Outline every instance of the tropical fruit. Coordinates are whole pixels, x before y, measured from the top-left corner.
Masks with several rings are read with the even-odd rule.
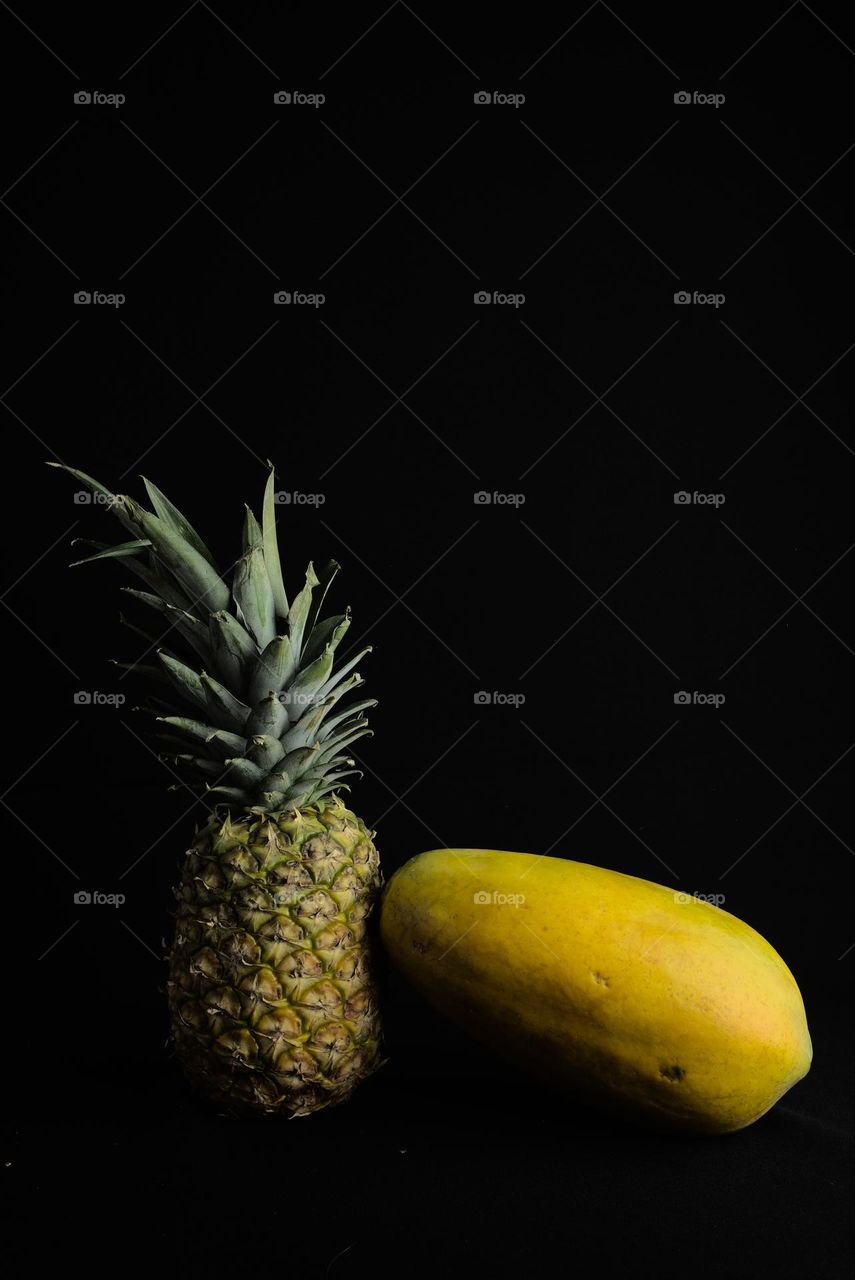
[[[368,919],[381,884],[378,854],[368,828],[338,797],[355,769],[347,749],[369,731],[363,714],[375,701],[340,702],[363,681],[354,669],[367,648],[338,664],[335,653],[350,624],[350,612],[322,618],[323,599],[340,566],[332,561],[318,578],[310,562],[302,589],[288,602],[279,557],[273,472],[268,477],[261,525],[247,507],[241,549],[228,580],[193,527],[156,486],[145,481],[153,512],[109,490],[84,473],[64,467],[96,495],[132,536],[118,547],[97,543],[92,560],[116,560],[133,571],[146,589],[129,593],[155,612],[158,635],[139,630],[154,661],[123,664],[150,678],[159,695],[149,701],[165,758],[212,811],[185,854],[178,888],[175,933],[169,959],[168,996],[174,1045],[190,1080],[224,1111],[300,1115],[343,1100],[380,1062],[380,1021],[370,967]],[[105,839],[130,839],[126,830]]]
[[[384,892],[380,935],[394,963],[437,1009],[538,1078],[642,1122],[690,1133],[725,1133],[752,1124],[809,1071],[812,1050],[802,999],[794,978],[773,947],[743,921],[704,901],[641,879],[578,862],[495,850],[439,849],[416,856],[395,873]]]

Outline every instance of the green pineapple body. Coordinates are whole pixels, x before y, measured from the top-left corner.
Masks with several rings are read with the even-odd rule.
[[[378,853],[363,822],[337,799],[282,814],[248,813],[238,820],[216,813],[200,832],[186,856],[177,898],[176,934],[170,958],[169,1000],[173,1037],[186,1074],[193,1085],[226,1111],[302,1115],[345,1100],[361,1080],[380,1064],[380,1029],[376,994],[369,966],[366,927],[381,882]]]

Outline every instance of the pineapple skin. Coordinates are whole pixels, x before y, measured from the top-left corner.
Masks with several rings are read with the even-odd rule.
[[[188,1081],[221,1109],[231,1114],[303,1115],[346,1100],[359,1083],[381,1064],[381,1032],[377,994],[370,967],[369,917],[382,886],[378,852],[364,823],[335,796],[310,806],[278,813],[213,814],[187,851],[178,888],[175,936],[169,959],[168,995],[173,1039]]]

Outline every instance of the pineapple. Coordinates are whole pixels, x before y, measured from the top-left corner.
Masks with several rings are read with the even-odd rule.
[[[227,1112],[296,1116],[343,1101],[380,1063],[380,1024],[367,935],[369,917],[382,882],[373,835],[340,798],[342,779],[356,772],[346,749],[369,731],[364,714],[376,701],[340,702],[363,682],[354,668],[369,648],[336,666],[335,653],[350,624],[350,612],[321,619],[320,610],[339,565],[332,561],[318,578],[310,562],[302,588],[289,604],[285,591],[276,535],[273,471],[267,479],[261,525],[247,507],[242,548],[228,587],[200,536],[157,487],[145,480],[152,512],[78,471],[65,467],[118,517],[131,539],[117,546],[90,543],[97,551],[83,562],[119,557],[141,580],[146,590],[125,589],[155,611],[172,649],[147,636],[158,665],[130,666],[158,680],[163,697],[151,700],[168,760],[186,771],[189,787],[213,809],[184,857],[167,985],[172,1035],[187,1077],[198,1090]]]

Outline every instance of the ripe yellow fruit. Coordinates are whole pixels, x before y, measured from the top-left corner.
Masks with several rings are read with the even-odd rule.
[[[416,856],[395,873],[385,891],[381,915],[381,938],[396,965],[436,1008],[536,1076],[640,1121],[689,1133],[727,1133],[752,1124],[809,1071],[812,1051],[802,998],[792,974],[770,944],[746,923],[705,901],[635,877],[574,861],[494,850],[438,849]]]

